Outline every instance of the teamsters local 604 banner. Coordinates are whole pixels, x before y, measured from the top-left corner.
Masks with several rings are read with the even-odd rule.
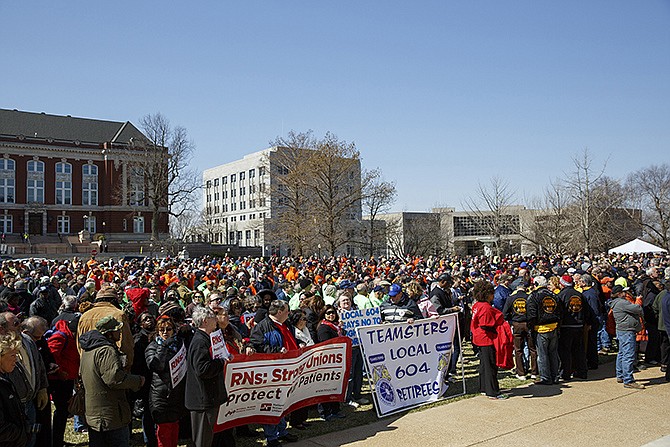
[[[454,337],[457,330],[457,313],[433,318],[418,320],[411,324],[407,323],[385,324],[358,328],[358,333],[370,379],[375,389],[373,396],[379,417],[438,400],[445,395],[450,385],[446,379],[453,350],[453,343],[459,339]]]
[[[351,362],[351,340],[347,337],[338,337],[310,347],[281,354],[255,354],[248,357],[243,355],[235,356],[225,366],[225,382],[229,400],[220,407],[215,432],[248,423],[269,424],[277,424],[282,416],[299,408],[325,402],[342,402],[345,397]]]

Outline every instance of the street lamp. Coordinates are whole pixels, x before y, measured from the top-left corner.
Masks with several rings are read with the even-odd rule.
[[[88,230],[88,220],[89,216],[88,215],[84,215],[83,218],[83,228],[84,230]]]
[[[320,260],[321,257],[321,245],[320,243],[317,245],[318,249],[318,256]]]

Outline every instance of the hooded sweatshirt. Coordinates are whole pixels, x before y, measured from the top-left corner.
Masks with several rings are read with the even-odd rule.
[[[97,431],[108,431],[117,429],[128,425],[131,419],[131,413],[126,394],[126,390],[139,391],[141,383],[141,376],[130,374],[123,368],[122,359],[123,355],[113,343],[97,330],[92,330],[82,335],[79,339],[80,346],[83,350],[80,369],[83,383],[86,391],[85,396],[86,419],[89,426]]]

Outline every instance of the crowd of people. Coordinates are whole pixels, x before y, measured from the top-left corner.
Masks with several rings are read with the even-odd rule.
[[[471,342],[479,360],[481,393],[492,399],[506,399],[498,384],[498,368],[512,366],[518,379],[534,379],[537,386],[587,379],[589,370],[598,368],[599,355],[617,349],[616,378],[625,388],[644,389],[633,377],[637,369],[660,366],[668,382],[670,314],[670,257],[663,255],[578,255],[483,257],[346,258],[340,257],[203,258],[190,260],[148,259],[125,262],[71,259],[64,261],[34,259],[2,261],[0,278],[0,445],[62,447],[73,395],[80,382],[85,390],[85,410],[75,417],[74,430],[88,432],[90,446],[129,446],[131,420],[141,419],[146,446],[176,446],[179,439],[191,438],[196,446],[234,446],[236,437],[257,435],[249,426],[214,432],[219,408],[227,399],[223,371],[226,360],[212,355],[210,334],[221,329],[229,353],[234,356],[287,352],[343,335],[338,311],[379,306],[383,322],[399,323],[457,313],[461,337]],[[363,360],[359,347],[353,347],[350,378],[344,402],[319,404],[317,411],[325,421],[343,418],[342,404],[357,407],[370,402],[361,392],[364,379]],[[308,430],[308,408],[301,408],[282,418],[278,424],[262,426],[268,447],[298,439],[291,430]],[[169,361],[185,350],[187,366],[184,379],[172,384]],[[455,343],[447,380],[456,381],[461,343]],[[510,352],[504,351],[504,337],[509,337]],[[510,366],[503,357],[515,358]]]

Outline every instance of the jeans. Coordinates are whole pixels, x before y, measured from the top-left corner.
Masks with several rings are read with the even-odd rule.
[[[536,343],[538,367],[539,375],[541,380],[547,382],[551,383],[558,380],[559,372],[558,339],[557,330],[545,333],[536,333]]]
[[[127,425],[118,429],[100,432],[89,428],[89,447],[128,447],[130,440],[130,431]]]
[[[607,332],[606,327],[607,315],[598,317],[599,326],[598,337],[598,350],[605,349],[611,349],[611,337]]]
[[[274,441],[288,434],[287,428],[287,424],[285,418],[281,418],[281,419],[277,425],[272,425],[264,424],[262,425],[265,437],[268,442]]]
[[[621,331],[617,330],[616,332],[619,345],[619,349],[616,361],[616,375],[617,379],[623,379],[624,384],[630,383],[634,382],[633,371],[636,359],[636,333],[632,331]]]

